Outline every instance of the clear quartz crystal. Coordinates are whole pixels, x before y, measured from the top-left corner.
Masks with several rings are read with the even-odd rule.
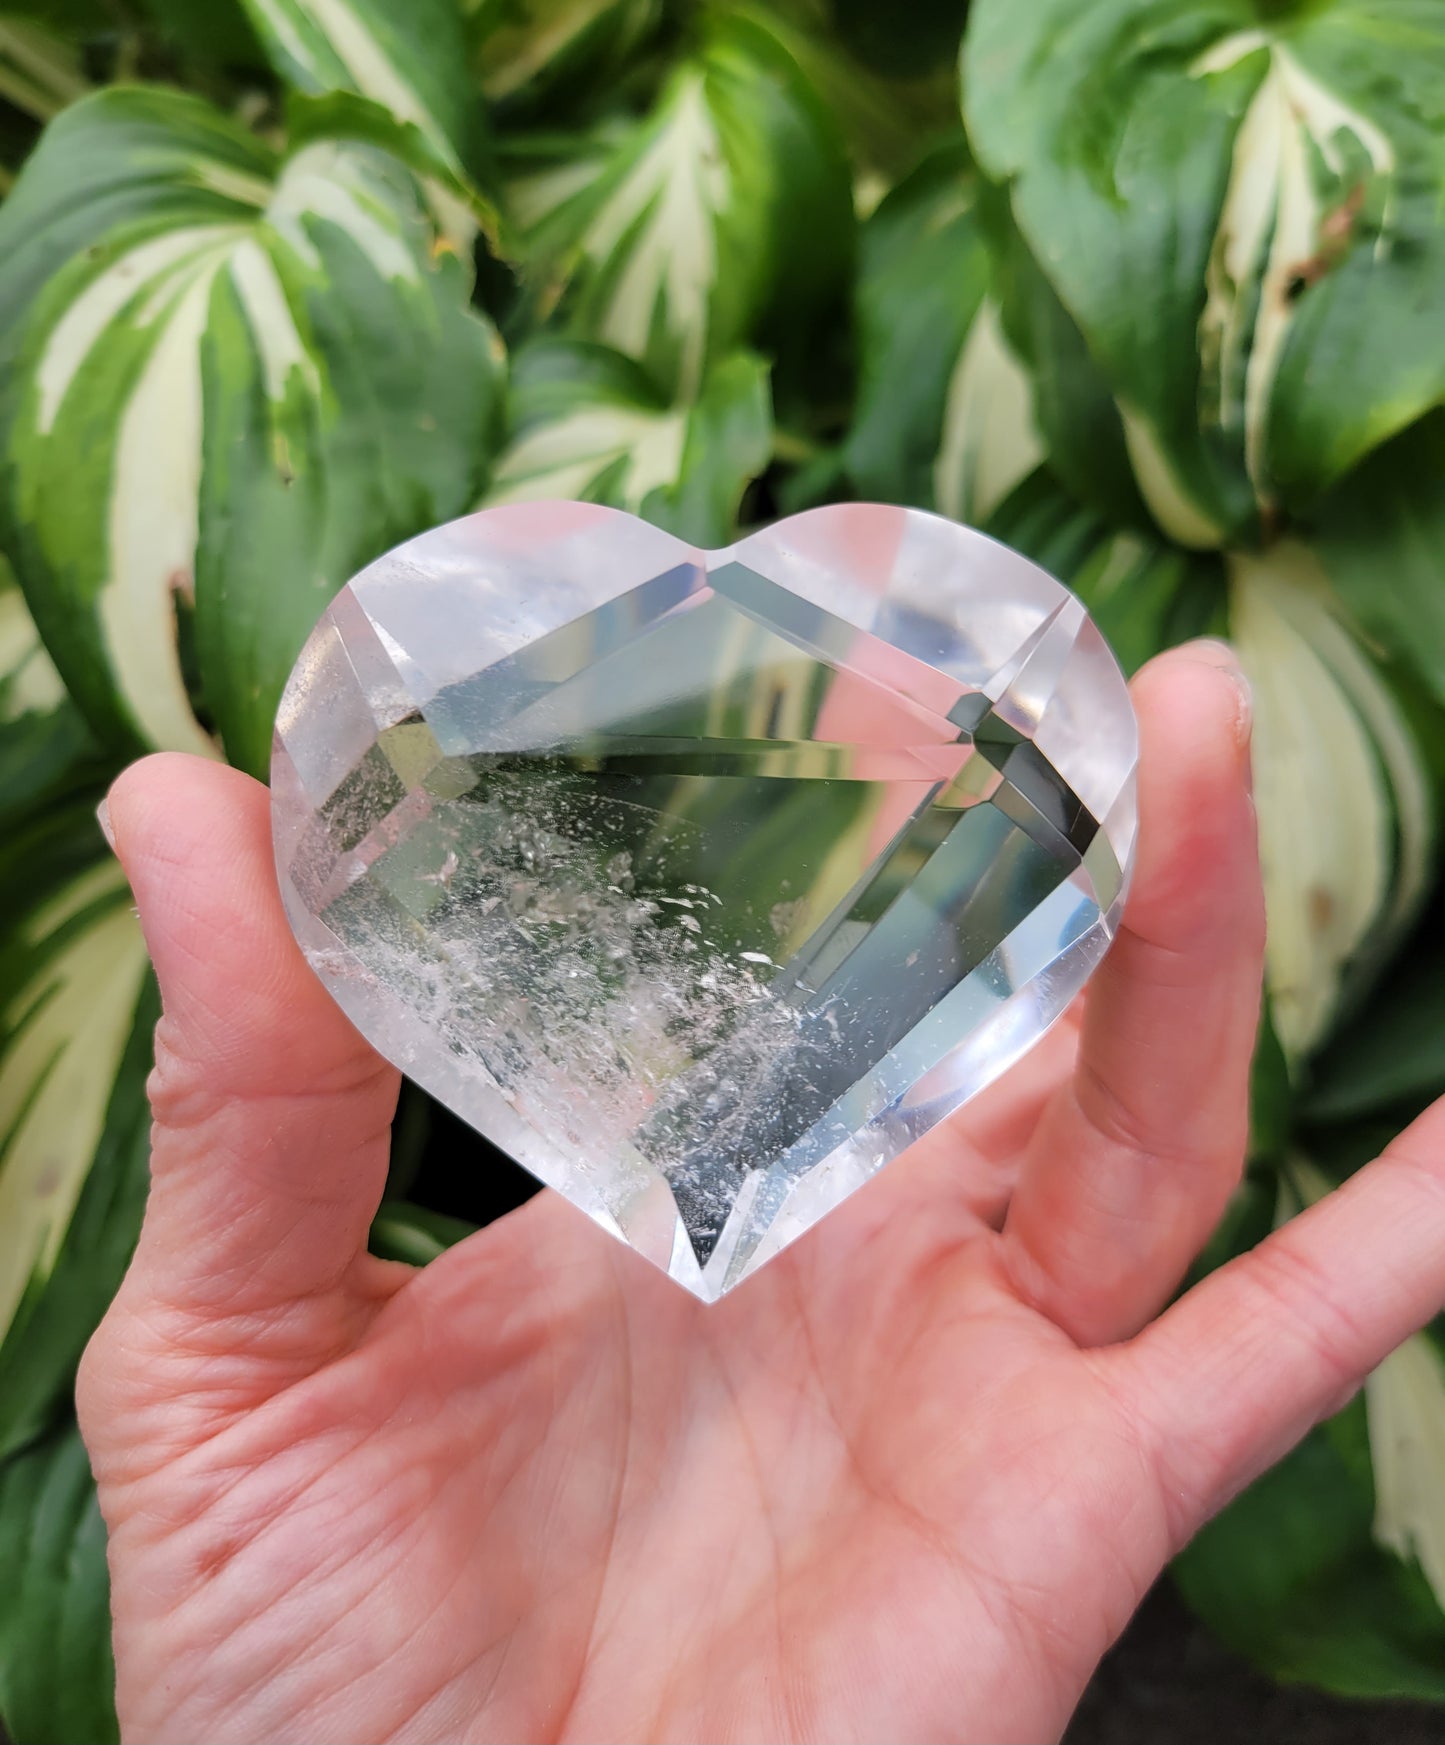
[[[1039,568],[985,537],[923,512],[867,505],[820,508],[709,554],[613,509],[554,502],[493,509],[421,536],[371,565],[336,597],[307,644],[280,705],[273,769],[274,834],[285,906],[309,960],[345,1011],[382,1053],[548,1183],[699,1296],[712,1301],[747,1276],[1026,1052],[1080,989],[1116,930],[1134,844],[1136,727],[1120,669],[1079,603]]]

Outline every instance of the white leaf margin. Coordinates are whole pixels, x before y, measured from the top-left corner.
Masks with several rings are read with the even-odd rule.
[[[1027,369],[1007,341],[998,302],[987,295],[974,315],[950,377],[939,447],[933,470],[934,499],[940,512],[964,524],[981,525],[1021,481],[1048,457],[1037,426],[1033,387]]]
[[[1323,1037],[1336,1010],[1345,973],[1364,941],[1378,928],[1394,933],[1413,915],[1427,887],[1436,825],[1427,772],[1399,706],[1342,624],[1324,572],[1313,553],[1296,542],[1283,542],[1267,554],[1229,556],[1230,631],[1254,692],[1253,765],[1267,912],[1266,973],[1276,1030],[1287,1055],[1298,1059]]]
[[[597,482],[621,462],[626,462],[618,478],[620,505],[636,513],[652,490],[674,484],[680,474],[688,423],[687,408],[656,410],[619,403],[587,404],[560,419],[540,424],[520,437],[500,459],[483,506],[555,499],[586,500]]]

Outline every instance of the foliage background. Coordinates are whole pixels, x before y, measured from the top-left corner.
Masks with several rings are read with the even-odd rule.
[[[810,503],[862,497],[918,504],[982,525],[1042,561],[1086,597],[1128,666],[1201,629],[1231,634],[1257,688],[1256,776],[1271,935],[1248,1179],[1201,1265],[1216,1264],[1358,1166],[1445,1084],[1445,919],[1434,901],[1445,730],[1445,0],[972,0],[545,0],[0,0],[0,1569],[0,1714],[20,1742],[113,1738],[103,1538],[69,1400],[77,1357],[127,1262],[146,1189],[144,1082],[156,1001],[125,890],[92,821],[107,777],[146,745],[200,749],[265,775],[274,699],[319,605],[377,551],[478,503],[568,495],[627,506],[705,545]],[[1226,1510],[1177,1561],[1178,1590],[1221,1639],[1273,1675],[1347,1694],[1445,1699],[1445,1330],[1436,1325],[1391,1357],[1358,1399]],[[525,1190],[418,1093],[405,1094],[378,1248],[421,1260]]]

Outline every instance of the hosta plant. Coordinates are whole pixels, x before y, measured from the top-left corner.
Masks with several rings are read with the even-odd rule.
[[[0,0],[0,1561],[0,1712],[16,1740],[94,1740],[113,1732],[102,1535],[69,1401],[77,1358],[126,1265],[146,1191],[145,1081],[156,1002],[133,913],[92,818],[106,779],[146,747],[184,748],[264,774],[278,690],[319,607],[361,564],[412,533],[479,505],[561,495],[622,506],[710,547],[778,513],[850,497],[910,503],[975,523],[1035,557],[1082,593],[1127,667],[1200,632],[1232,637],[1255,686],[1255,778],[1270,932],[1249,1176],[1200,1266],[1216,1264],[1325,1191],[1445,1087],[1445,940],[1434,904],[1445,740],[1445,11],[1437,0],[947,0],[905,9],[863,0]],[[1387,1361],[1358,1399],[1231,1505],[1178,1560],[1182,1592],[1227,1641],[1277,1675],[1347,1691],[1445,1699],[1445,1338],[1428,1328]],[[517,1192],[448,1116],[406,1092],[376,1249],[421,1263]]]

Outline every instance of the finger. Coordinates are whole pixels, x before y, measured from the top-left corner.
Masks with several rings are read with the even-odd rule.
[[[134,893],[161,988],[164,1014],[157,1030],[151,1196],[128,1291],[202,1316],[257,1316],[334,1289],[364,1249],[369,1224],[383,1191],[398,1078],[364,1043],[308,968],[285,920],[273,867],[267,792],[249,777],[201,759],[171,753],[146,759],[120,776],[108,799],[109,827]]]
[[[1444,1099],[1419,1118],[1376,1161],[1250,1252],[1210,1275],[1128,1345],[1098,1356],[1123,1382],[1123,1397],[1140,1425],[1168,1496],[1175,1500],[1179,1541],[1297,1442],[1313,1424],[1342,1407],[1372,1369],[1407,1337],[1445,1308],[1445,1103]]]
[[[1021,1294],[1083,1344],[1098,1344],[1128,1336],[1159,1309],[1214,1226],[1240,1173],[1247,1139],[1248,1081],[1260,1000],[1263,914],[1248,767],[1248,695],[1229,650],[1217,643],[1196,643],[1162,656],[1143,670],[1134,687],[1141,732],[1139,860],[1122,930],[1090,987],[1075,1072],[1044,1111],[1029,1147],[1003,1234],[1004,1261]]]

